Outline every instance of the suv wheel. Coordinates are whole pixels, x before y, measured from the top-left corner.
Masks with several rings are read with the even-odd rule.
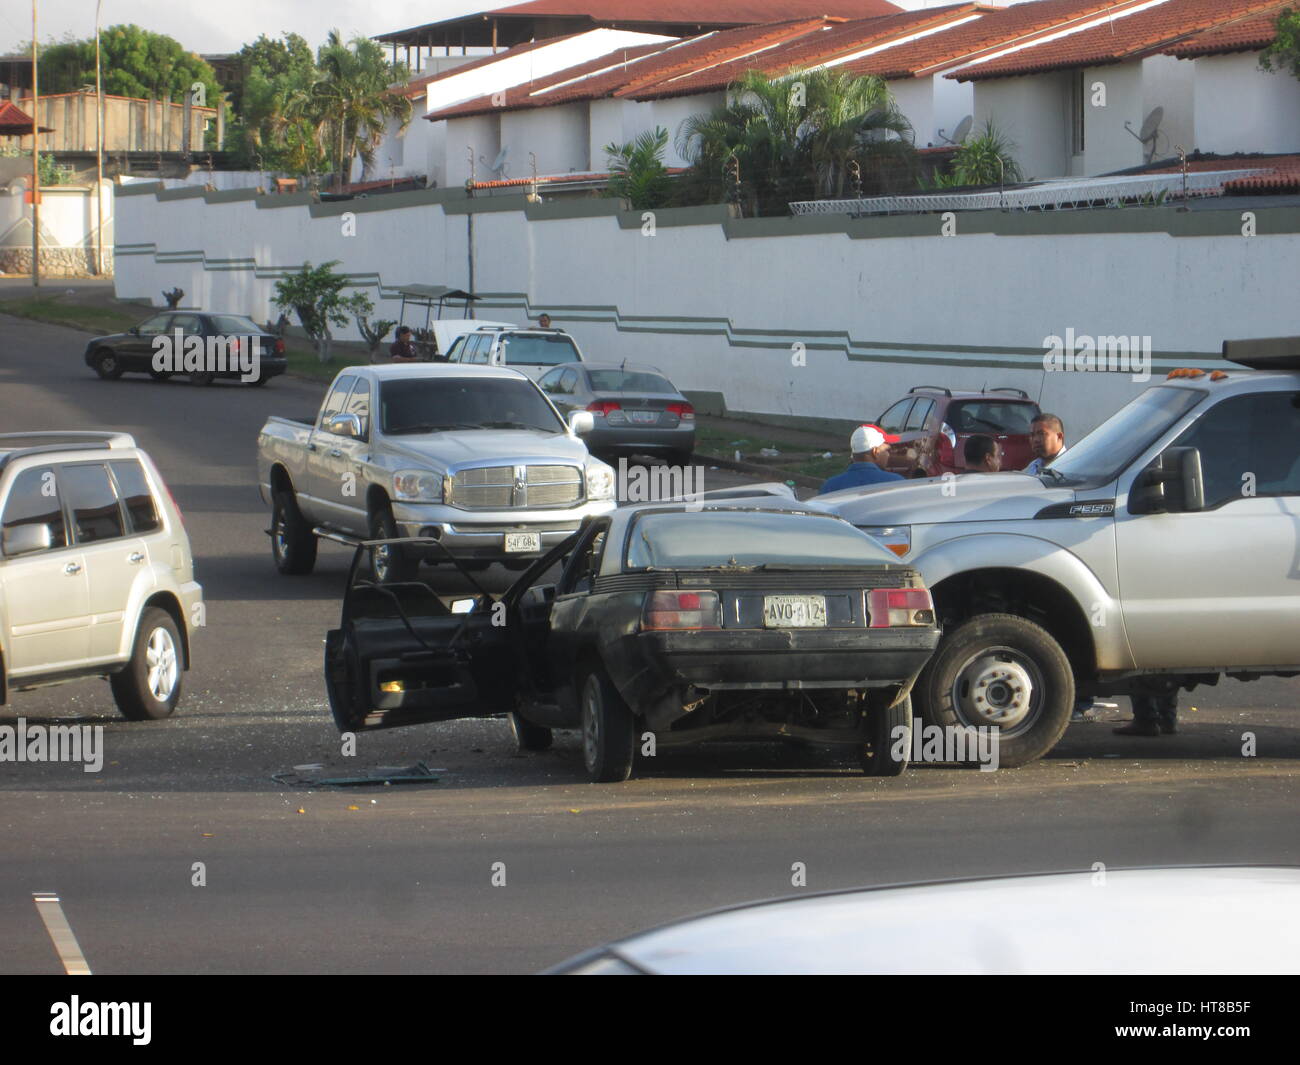
[[[175,622],[169,614],[157,607],[148,607],[141,613],[131,659],[123,670],[111,676],[110,683],[115,701],[122,715],[130,720],[162,719],[170,715],[178,703],[181,690],[182,657],[181,642]]]
[[[586,674],[580,687],[582,703],[582,730],[584,763],[591,782],[622,782],[630,778],[635,752],[635,733],[632,713],[603,670],[597,666]]]
[[[303,575],[311,573],[316,559],[318,542],[306,520],[302,515],[292,494],[281,488],[273,493],[273,503],[271,537],[273,558],[279,572],[286,575]]]
[[[114,380],[120,378],[124,371],[121,363],[116,353],[109,348],[102,348],[97,353],[94,359],[94,368],[99,377],[106,380]]]
[[[550,750],[553,740],[553,733],[550,728],[533,724],[517,712],[512,712],[507,715],[518,752]]]
[[[891,706],[884,705],[883,699],[876,705],[869,705],[866,711],[869,741],[860,747],[860,764],[865,774],[871,776],[897,776],[902,774],[909,764],[912,745],[912,705],[910,695]],[[894,756],[901,751],[901,757]]]
[[[418,571],[418,560],[409,558],[400,546],[389,545],[370,548],[371,572],[378,583],[394,583],[414,580]],[[394,539],[400,536],[395,520],[390,510],[386,506],[372,515],[370,523],[370,539]]]
[[[936,652],[919,676],[914,691],[928,725],[998,727],[999,765],[1007,767],[1020,766],[1036,760],[1052,749],[1068,726],[1074,701],[1074,673],[1060,644],[1043,627],[1013,614],[984,614],[968,620],[943,638]]]

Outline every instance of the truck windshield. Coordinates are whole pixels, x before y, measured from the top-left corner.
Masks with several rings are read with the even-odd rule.
[[[574,342],[566,335],[516,334],[502,337],[503,362],[506,366],[527,365],[557,365],[580,361]]]
[[[472,377],[388,379],[382,382],[379,390],[380,424],[385,435],[412,434],[469,429],[520,429],[562,434],[567,429],[553,409],[531,382],[518,379],[499,379]]]
[[[1074,485],[1101,486],[1112,480],[1178,420],[1204,399],[1207,393],[1202,390],[1170,386],[1157,386],[1148,389],[1125,406],[1076,444],[1072,445],[1045,469],[1043,476],[1050,481],[1062,481]]]

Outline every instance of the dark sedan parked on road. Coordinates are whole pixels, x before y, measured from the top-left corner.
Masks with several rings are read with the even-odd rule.
[[[647,454],[665,458],[672,465],[687,465],[695,447],[695,408],[658,369],[646,365],[584,362],[565,365],[546,373],[538,384],[566,418],[571,411],[587,410],[593,414],[596,427],[584,437],[590,451],[607,461],[620,455]]]
[[[246,315],[178,310],[158,313],[124,333],[93,338],[86,346],[84,361],[104,379],[117,379],[127,372],[148,373],[154,380],[164,380],[177,375],[187,376],[192,384],[208,385],[218,378],[231,378],[259,386],[287,370],[284,340],[267,332]]]
[[[717,739],[793,739],[856,746],[867,774],[896,775],[906,766],[911,724],[910,685],[939,641],[931,597],[915,572],[850,524],[833,516],[772,504],[735,503],[657,503],[625,508],[586,521],[575,534],[527,569],[497,602],[485,595],[448,607],[423,583],[377,585],[366,577],[359,550],[344,600],[341,624],[326,636],[326,684],[336,724],[344,733],[507,713],[521,750],[547,749],[554,728],[581,728],[586,769],[592,781],[625,781],[650,731],[657,746]],[[556,584],[542,583],[557,563],[563,567]]]

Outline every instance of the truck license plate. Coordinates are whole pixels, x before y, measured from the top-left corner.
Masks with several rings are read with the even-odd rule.
[[[779,628],[814,627],[823,627],[827,625],[825,596],[765,596],[763,610],[764,626]]]
[[[532,552],[540,551],[541,546],[540,533],[530,532],[528,533],[506,533],[504,539],[504,552],[509,553]]]

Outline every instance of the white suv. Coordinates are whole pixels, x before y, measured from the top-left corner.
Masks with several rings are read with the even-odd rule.
[[[575,341],[561,329],[536,327],[524,328],[486,325],[458,337],[449,350],[447,358],[449,362],[507,367],[520,371],[536,381],[558,365],[585,361]]]
[[[191,627],[201,623],[202,588],[194,580],[190,546],[179,512],[153,463],[128,434],[101,432],[0,434],[0,705],[11,692],[92,676],[108,676],[117,706],[126,718],[138,721],[171,715],[181,696],[181,673],[188,668]]]

